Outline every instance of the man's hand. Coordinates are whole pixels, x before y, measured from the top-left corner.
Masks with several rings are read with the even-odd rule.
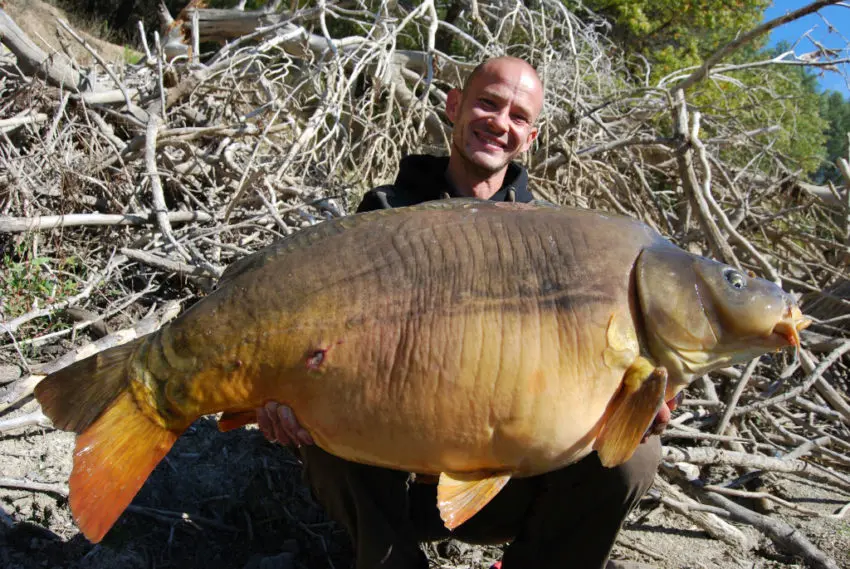
[[[271,442],[277,442],[283,445],[299,447],[303,445],[313,445],[314,441],[310,435],[298,422],[291,408],[273,401],[269,401],[262,407],[256,409],[258,425],[266,438]]]
[[[671,412],[677,408],[683,398],[683,392],[679,392],[676,396],[662,405],[655,418],[652,424],[649,428],[641,441],[643,443],[652,435],[660,435],[665,430],[671,419]]]

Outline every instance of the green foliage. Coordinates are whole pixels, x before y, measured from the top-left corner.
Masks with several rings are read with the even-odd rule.
[[[123,56],[125,63],[132,65],[139,63],[145,57],[142,53],[131,48],[127,45],[124,45],[124,54]]]
[[[777,131],[760,135],[759,139],[773,150],[786,158],[786,165],[807,174],[813,174],[821,164],[825,154],[825,133],[827,126],[820,112],[820,98],[815,75],[804,67],[779,64],[730,74],[742,84],[726,82],[706,82],[691,98],[704,104],[712,99],[712,91],[722,90],[726,111],[738,125],[742,132],[771,127],[779,127]],[[769,59],[785,51],[787,46],[781,45],[772,50],[750,50],[739,52],[733,63],[744,63]],[[730,163],[742,165],[752,157],[745,155],[738,156],[733,148],[727,154]]]
[[[207,0],[205,7],[219,9],[230,9],[235,7],[239,4],[239,0]],[[266,9],[269,3],[265,0],[247,0],[245,7],[245,11]],[[285,5],[287,10],[290,4],[291,3],[287,2]]]
[[[3,254],[0,260],[0,297],[5,318],[15,318],[31,310],[37,305],[41,307],[62,300],[79,292],[80,288],[79,280],[73,273],[86,270],[77,258],[71,257],[58,261],[42,256],[33,256],[30,248],[24,243]]]
[[[704,81],[688,93],[687,100],[692,107],[704,111],[704,138],[723,137],[775,126],[780,130],[759,137],[759,141],[790,160],[791,166],[807,173],[813,173],[820,167],[825,153],[824,121],[821,117],[815,77],[803,67],[774,65],[766,68],[732,72],[727,76]],[[699,65],[718,49],[742,33],[758,25],[769,2],[765,0],[630,0],[588,0],[587,6],[608,19],[612,26],[611,38],[627,52],[643,56],[652,66],[650,82],[654,84],[672,72]],[[788,46],[780,46],[774,50],[761,50],[759,44],[748,46],[723,63],[743,64],[767,59],[785,50]],[[732,146],[724,150],[724,158],[734,165],[743,166],[753,158],[755,150]]]
[[[770,4],[769,0],[649,0],[587,0],[584,4],[595,13],[606,18],[612,24],[611,39],[629,52],[641,55],[653,64],[653,73],[656,78],[678,69],[698,64],[715,50],[741,33],[750,29],[760,22],[763,12]]]
[[[827,125],[826,138],[826,152],[825,161],[820,167],[814,177],[817,182],[824,183],[828,180],[838,184],[842,183],[841,176],[836,166],[836,160],[842,156],[845,160],[850,160],[850,100],[845,100],[841,93],[832,90],[822,94],[820,98],[820,115]]]

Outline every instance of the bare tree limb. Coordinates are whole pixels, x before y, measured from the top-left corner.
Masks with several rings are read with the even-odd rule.
[[[710,70],[722,60],[744,46],[749,44],[756,38],[782,25],[815,12],[826,6],[840,3],[842,0],[818,0],[799,9],[764,23],[750,31],[739,36],[706,59],[702,66],[695,71],[688,77],[675,85],[674,90],[686,90],[706,77]]]
[[[55,86],[75,92],[86,90],[92,90],[92,86],[87,86],[84,77],[78,72],[58,58],[54,58],[45,53],[34,43],[28,37],[4,11],[0,8],[0,41],[15,55],[22,70],[28,75],[42,78]]]
[[[715,492],[708,492],[707,495],[710,500],[729,511],[733,519],[753,526],[766,535],[783,550],[788,551],[803,558],[813,566],[819,569],[840,569],[836,562],[816,547],[797,529],[785,523],[757,513],[745,508]]]
[[[156,223],[151,213],[108,214],[88,213],[90,214],[71,214],[48,216],[39,216],[24,218],[0,217],[0,233],[17,233],[35,231],[42,231],[65,227],[131,225],[135,226],[148,225]],[[169,223],[207,222],[212,220],[212,216],[203,212],[188,212],[178,211],[166,213]]]

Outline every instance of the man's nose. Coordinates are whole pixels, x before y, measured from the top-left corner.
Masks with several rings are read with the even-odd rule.
[[[492,113],[489,123],[492,129],[498,132],[505,132],[508,130],[510,121],[509,112],[507,109]]]

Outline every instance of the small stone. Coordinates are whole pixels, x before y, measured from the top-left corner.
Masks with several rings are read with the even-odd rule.
[[[21,372],[20,368],[14,365],[0,365],[0,385],[14,381],[21,377]]]

